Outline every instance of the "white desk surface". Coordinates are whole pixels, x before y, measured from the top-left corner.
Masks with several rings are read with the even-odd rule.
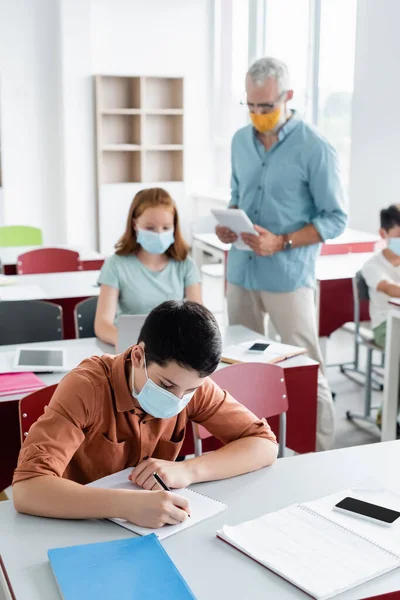
[[[336,238],[325,242],[328,245],[352,244],[366,242],[377,242],[381,241],[380,236],[357,230],[347,228],[343,234]],[[220,249],[226,250],[230,250],[230,244],[225,244],[221,243],[215,233],[194,233],[194,238],[209,244]]]
[[[390,302],[389,303],[395,307],[400,307],[400,298],[391,298]]]
[[[343,279],[352,279],[356,273],[373,254],[371,251],[367,253],[352,253],[333,255],[328,255],[318,256],[316,263],[316,279],[319,281]],[[214,233],[205,233],[201,234],[194,234],[194,239],[204,244],[209,245],[221,251],[229,251],[231,245],[220,242]],[[332,244],[337,243],[350,243],[350,238],[347,242],[337,239],[328,241]],[[373,235],[357,232],[362,236],[375,238]],[[370,239],[368,240],[352,240],[355,241],[375,241]],[[344,238],[349,235],[345,231]]]
[[[346,228],[346,229],[341,235],[336,238],[331,240],[327,240],[325,243],[329,245],[346,244],[358,243],[367,242],[377,242],[382,241],[381,237],[377,234],[373,234],[350,228]]]
[[[391,442],[279,459],[274,466],[243,476],[223,481],[196,485],[196,489],[227,504],[228,511],[164,540],[162,544],[199,600],[243,599],[262,600],[269,598],[276,600],[308,599],[307,595],[286,581],[215,537],[216,530],[225,524],[233,525],[285,507],[292,503],[311,501],[332,493],[352,487],[379,485],[389,486],[396,480],[400,458],[400,442]],[[66,521],[41,518],[17,514],[10,502],[1,502],[0,507],[0,552],[18,600],[58,600],[60,596],[47,559],[47,551],[51,548],[106,541],[131,537],[131,533],[115,524],[97,521]],[[400,568],[392,572],[335,597],[339,600],[354,600],[400,589]]]
[[[215,233],[193,233],[193,239],[197,241],[203,242],[205,244],[212,246],[212,247],[225,252],[229,251],[231,247],[231,244],[226,244],[220,241]]]
[[[325,255],[317,257],[316,268],[316,277],[317,281],[322,281],[346,279],[352,279],[365,263],[374,254],[372,251],[367,253],[353,253],[333,255]]]
[[[32,250],[42,249],[47,247],[69,249],[78,252],[82,261],[97,260],[103,259],[105,257],[98,252],[89,248],[81,246],[72,246],[60,245],[54,244],[56,245],[26,246],[4,247],[0,247],[0,261],[1,265],[15,265],[17,262],[17,258],[19,255]]]
[[[2,290],[7,293],[7,288],[13,288],[21,287],[21,296],[15,295],[13,289],[13,300],[25,300],[24,293],[24,286],[38,286],[37,292],[34,299],[61,299],[98,296],[100,288],[96,285],[100,271],[75,271],[71,272],[57,273],[8,276],[12,282],[10,285],[0,287],[0,297]]]
[[[0,346],[0,353],[14,352],[19,347],[30,347],[61,348],[66,350],[66,360],[68,365],[71,369],[78,365],[84,359],[91,356],[98,356],[106,353],[111,354],[115,354],[114,347],[101,341],[96,338],[85,338],[81,339],[66,340],[26,344]],[[235,344],[261,338],[261,336],[242,326],[227,326],[222,332],[225,347]],[[312,366],[318,364],[306,355],[300,355],[281,362],[279,365],[286,369],[297,367]],[[38,373],[38,377],[47,385],[57,384],[64,377],[65,373],[52,373],[44,374]],[[26,394],[15,394],[0,397],[0,402],[14,401]],[[225,368],[228,365],[220,365]]]

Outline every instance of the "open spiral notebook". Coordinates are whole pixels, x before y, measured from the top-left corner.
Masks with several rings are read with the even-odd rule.
[[[146,535],[155,533],[159,539],[163,539],[194,525],[204,520],[212,517],[226,510],[227,506],[220,502],[191,489],[174,489],[173,492],[187,498],[190,504],[190,518],[179,524],[175,525],[167,525],[158,529],[154,529],[138,526],[122,519],[109,519],[112,521],[140,535]],[[91,483],[87,485],[93,487],[111,489],[124,489],[142,491],[142,488],[132,483],[128,478],[132,470],[132,466],[119,472],[108,476]]]
[[[284,509],[235,526],[225,526],[216,534],[219,538],[238,549],[318,600],[326,600],[394,569],[400,566],[400,523],[387,527],[334,511],[335,504],[346,496],[350,496],[398,510],[400,509],[400,495],[385,490],[375,491],[364,491],[346,490],[314,502],[292,505]]]

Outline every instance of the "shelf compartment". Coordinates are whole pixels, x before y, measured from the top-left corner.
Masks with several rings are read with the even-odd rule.
[[[141,117],[134,115],[102,115],[102,145],[105,146],[112,144],[119,144],[140,145],[141,141]]]
[[[146,77],[145,82],[144,94],[145,98],[144,105],[148,110],[157,109],[183,109],[183,78]]]
[[[146,146],[170,145],[183,145],[183,117],[179,115],[145,115],[145,125],[144,129],[145,133],[145,142]]]
[[[139,77],[100,76],[98,80],[99,100],[99,110],[116,109],[140,109],[141,105],[141,78]]]
[[[143,110],[135,108],[137,109],[105,109],[101,110],[101,114],[104,115],[138,115],[143,114]]]
[[[184,114],[184,110],[180,108],[181,109],[173,109],[171,108],[163,109],[157,108],[159,109],[144,109],[144,114],[149,115],[182,115]]]
[[[101,167],[102,179],[102,183],[130,183],[142,181],[142,153],[139,151],[131,151],[114,150],[110,151],[103,151],[101,157],[102,169]]]
[[[144,173],[146,182],[171,181],[183,181],[183,150],[146,150],[144,153]]]

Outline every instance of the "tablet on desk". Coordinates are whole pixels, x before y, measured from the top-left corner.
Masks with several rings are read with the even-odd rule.
[[[60,372],[67,371],[65,351],[66,350],[54,348],[24,348],[22,347],[16,350],[14,365],[15,370],[38,372]]]
[[[252,250],[240,237],[240,234],[245,233],[250,233],[256,235],[258,235],[254,228],[253,224],[245,212],[240,209],[211,209],[211,211],[217,220],[219,225],[228,228],[238,235],[238,240],[232,245],[241,250]]]

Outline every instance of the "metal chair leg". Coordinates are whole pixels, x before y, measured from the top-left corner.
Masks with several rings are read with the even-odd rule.
[[[371,406],[372,384],[372,372],[373,348],[368,347],[367,350],[367,366],[365,382],[364,401],[364,414],[357,414],[347,410],[346,416],[349,421],[354,419],[375,423],[374,419],[371,416],[371,411],[373,407]]]
[[[367,369],[365,385],[364,410],[364,417],[370,417],[371,409],[372,380],[372,367],[373,349],[368,347],[367,352]]]
[[[282,413],[279,417],[279,439],[280,437],[279,445],[278,458],[283,458],[285,454],[286,440],[286,413]]]

